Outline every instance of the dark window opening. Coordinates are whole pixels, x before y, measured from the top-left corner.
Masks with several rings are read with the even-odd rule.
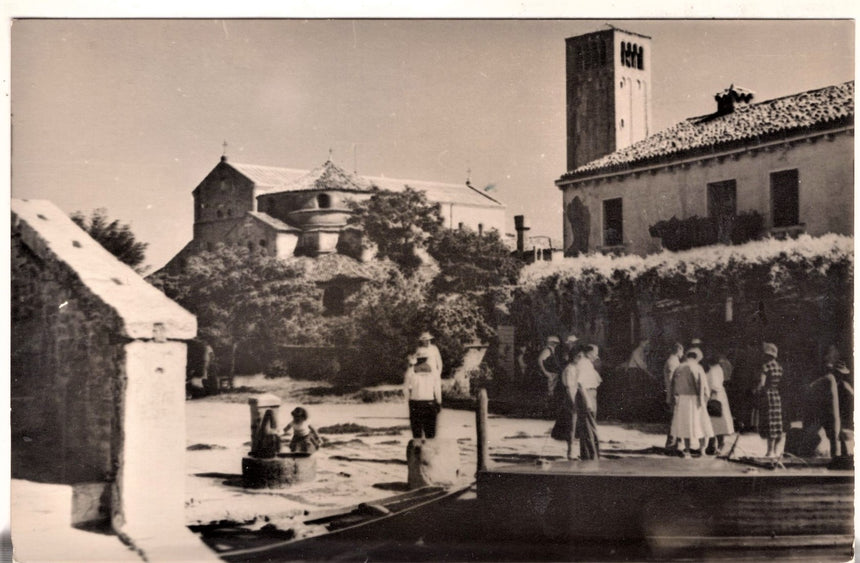
[[[603,213],[604,219],[603,224],[604,246],[618,246],[623,244],[623,221],[622,198],[616,198],[603,201]]]
[[[737,209],[736,184],[736,180],[728,180],[719,182],[711,183],[707,184],[708,196],[708,216],[712,218],[717,218],[736,215]]]
[[[777,172],[770,174],[773,227],[787,227],[799,225],[799,178],[797,169]]]
[[[317,197],[318,208],[322,209],[326,209],[331,207],[331,199],[330,195],[326,194],[319,194]]]
[[[707,198],[708,217],[712,220],[716,230],[717,241],[724,243],[731,243],[731,236],[737,209],[736,180],[728,180],[720,182],[711,183],[707,184]]]
[[[261,239],[258,244],[259,244],[259,246],[264,248],[267,246],[267,242],[265,239]]]
[[[620,48],[619,53],[620,51],[620,60],[621,64],[625,64],[626,60],[626,42],[622,42]]]
[[[324,290],[323,297],[323,306],[327,314],[332,315],[342,315],[345,311],[345,293],[343,288],[339,286],[329,286]]]
[[[223,213],[221,209],[217,210],[216,214],[218,218],[222,218],[223,217]]]
[[[644,70],[644,49],[643,47],[639,47],[638,52],[638,69],[642,70],[643,68]]]
[[[232,216],[232,209],[229,209],[228,207],[227,212],[227,216],[230,217]]]
[[[254,247],[254,243],[252,241],[248,241],[247,246],[249,251],[253,251]]]

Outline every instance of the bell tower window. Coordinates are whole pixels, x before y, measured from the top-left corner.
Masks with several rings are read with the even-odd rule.
[[[318,208],[323,209],[327,209],[331,207],[331,199],[330,195],[326,194],[319,194],[317,197],[317,202]]]

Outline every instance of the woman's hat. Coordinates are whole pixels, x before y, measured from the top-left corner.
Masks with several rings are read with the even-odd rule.
[[[546,340],[547,344],[552,343],[558,344],[560,343],[560,339],[556,336],[548,336]]]
[[[572,344],[578,341],[579,340],[575,335],[571,334],[566,338],[565,342],[569,344]]]
[[[833,369],[839,373],[844,374],[848,374],[851,372],[845,363],[846,362],[839,360],[841,361],[838,361],[834,364]]]
[[[774,343],[764,342],[763,345],[763,353],[772,357],[777,358],[778,356],[778,348]]]
[[[425,331],[420,335],[418,339],[421,340],[426,340],[428,341],[433,339],[433,337],[429,332]]]

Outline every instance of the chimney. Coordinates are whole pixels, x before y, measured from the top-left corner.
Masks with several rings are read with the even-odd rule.
[[[739,86],[737,87],[732,84],[729,88],[715,94],[715,99],[717,102],[717,115],[723,115],[728,114],[733,112],[736,105],[748,104],[754,98],[754,92]]]
[[[531,228],[526,225],[524,215],[518,215],[514,217],[515,225],[515,229],[517,233],[517,253],[521,258],[524,251],[524,240],[525,232]]]

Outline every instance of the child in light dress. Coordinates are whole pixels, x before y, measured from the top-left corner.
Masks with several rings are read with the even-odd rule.
[[[288,435],[292,430],[292,437],[289,444],[290,451],[296,453],[307,453],[311,454],[317,451],[322,443],[321,439],[314,428],[308,424],[308,415],[307,410],[301,407],[297,407],[291,413],[293,419],[284,429],[284,435]]]

